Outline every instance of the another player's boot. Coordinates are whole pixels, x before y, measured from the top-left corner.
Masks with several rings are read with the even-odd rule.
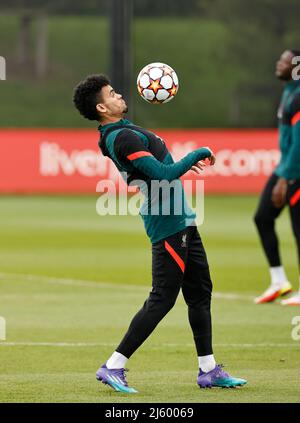
[[[205,373],[200,369],[198,374],[197,383],[200,388],[209,388],[213,387],[230,388],[234,388],[238,386],[243,386],[248,382],[243,379],[231,377],[228,373],[224,372],[221,365],[217,365],[214,369],[209,372]]]
[[[296,305],[300,306],[300,291],[295,295],[285,300],[283,300],[281,301],[281,305],[287,306],[288,304],[289,306],[294,305],[294,306]]]
[[[137,393],[137,391],[133,388],[128,387],[128,383],[127,383],[125,375],[125,371],[127,371],[128,370],[123,368],[121,369],[108,369],[105,364],[103,366],[99,368],[96,374],[96,378],[103,383],[108,385],[116,391],[118,392],[129,393]]]
[[[291,292],[292,290],[292,285],[287,281],[282,284],[277,286],[272,286],[272,285],[260,296],[255,298],[254,302],[257,304],[272,302],[277,298],[281,296],[283,296]]]

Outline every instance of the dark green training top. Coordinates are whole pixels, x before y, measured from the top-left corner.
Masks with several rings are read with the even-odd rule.
[[[128,120],[122,119],[115,123],[99,126],[100,136],[99,146],[103,154],[113,160],[116,166],[128,184],[137,186],[146,198],[140,210],[140,214],[143,218],[146,231],[153,244],[190,226],[194,222],[196,215],[187,204],[182,184],[179,178],[199,161],[211,156],[210,150],[206,148],[201,148],[189,153],[182,159],[175,163],[163,140],[153,133],[135,125]],[[171,182],[172,189],[169,188]]]
[[[282,95],[281,101],[278,112],[279,126],[279,142],[281,153],[281,159],[275,171],[277,175],[288,180],[295,179],[300,179],[300,80],[294,80],[288,83],[287,83]]]

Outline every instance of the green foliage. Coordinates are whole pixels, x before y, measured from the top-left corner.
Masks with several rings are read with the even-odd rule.
[[[298,16],[300,12],[300,4],[298,0],[286,0],[283,4],[282,0],[251,0],[253,1],[230,0],[202,0],[201,3],[206,15],[223,22],[225,21],[230,25],[237,25],[241,27],[245,24],[253,25],[256,27],[260,27],[277,35],[281,36],[283,32],[289,31],[294,28],[298,28]]]
[[[102,15],[106,13],[111,0],[86,0],[83,2],[80,0],[42,0],[1,0],[1,9],[5,11],[17,12],[24,11],[34,15],[35,14],[43,13],[64,14],[72,15],[76,14],[81,16],[84,15]]]
[[[276,32],[275,18],[268,15],[267,0],[259,16],[249,10],[249,19],[244,15],[245,11],[238,3],[214,0],[209,8],[203,6],[200,17],[186,18],[136,18],[133,23],[133,59],[132,86],[133,100],[132,116],[139,124],[149,127],[268,127],[276,125],[276,110],[282,86],[274,76],[275,61],[285,46],[297,47],[297,30],[290,15],[284,14],[291,24],[280,38]],[[0,126],[30,127],[34,126],[55,127],[84,127],[95,125],[84,120],[72,106],[72,92],[75,85],[89,73],[110,73],[109,22],[105,17],[75,16],[49,16],[48,72],[45,79],[37,80],[34,71],[35,46],[38,35],[34,23],[30,31],[28,66],[24,68],[19,66],[16,59],[19,19],[18,15],[0,16],[0,53],[7,58],[7,81],[0,84],[0,99],[2,106],[0,117]],[[170,64],[178,73],[180,84],[179,93],[172,102],[162,106],[152,106],[143,101],[137,94],[135,78],[141,67],[150,62],[159,60]],[[263,17],[267,13],[269,21],[264,25]]]
[[[83,3],[82,0],[43,0],[42,2],[39,0],[2,0],[0,7],[5,10],[17,11],[22,10],[27,10],[33,13],[39,13],[43,11],[49,13],[58,14],[79,15],[102,16],[109,12],[111,5],[116,6],[118,3],[126,1],[129,7],[132,5],[136,16],[154,17],[163,16],[195,16],[200,11],[199,0],[189,0],[185,1],[179,0],[162,0],[158,1],[152,0],[85,0]]]

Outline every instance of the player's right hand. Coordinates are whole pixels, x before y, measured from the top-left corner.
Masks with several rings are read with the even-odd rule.
[[[272,191],[272,194],[271,199],[273,204],[276,208],[280,208],[283,207],[286,202],[287,186],[287,181],[283,178],[279,178]]]

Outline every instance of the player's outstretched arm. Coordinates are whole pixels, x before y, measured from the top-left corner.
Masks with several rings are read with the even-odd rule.
[[[152,179],[162,180],[166,180],[171,181],[178,178],[184,174],[200,161],[210,157],[211,153],[209,149],[204,148],[200,148],[196,150],[187,154],[184,158],[177,162],[172,164],[165,164],[159,161],[150,153],[146,156],[133,156],[132,158],[128,157],[136,168],[143,173]]]
[[[130,161],[134,167],[147,176],[152,179],[159,180],[166,180],[171,181],[180,177],[188,171],[199,162],[209,157],[212,165],[215,159],[213,154],[209,148],[207,147],[200,148],[189,153],[182,159],[175,163],[169,164],[165,164],[156,159],[146,147],[136,134],[132,133],[130,139],[131,140],[120,140],[116,152],[118,157],[123,160],[126,159]]]

